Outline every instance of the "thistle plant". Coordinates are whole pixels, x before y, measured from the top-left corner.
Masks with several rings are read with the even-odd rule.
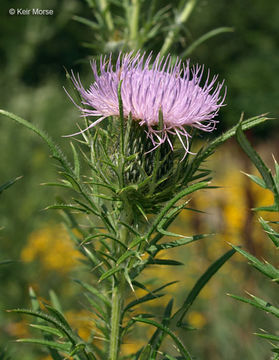
[[[252,174],[246,174],[252,181],[262,188],[270,191],[273,195],[274,203],[268,206],[262,206],[252,210],[258,212],[263,211],[269,213],[274,213],[278,215],[279,211],[279,165],[274,157],[274,162],[275,174],[272,176],[272,172],[264,162],[260,156],[253,148],[243,133],[240,121],[236,134],[237,139],[241,147],[258,170],[260,177]],[[237,246],[233,246],[234,249],[248,260],[250,265],[273,283],[269,286],[276,286],[279,282],[279,271],[277,267],[266,260],[262,261],[257,258],[245,250]],[[247,293],[251,299],[240,296],[230,295],[234,298],[245,303],[246,303],[278,318],[279,316],[279,308],[272,304],[268,301],[252,294]],[[279,242],[278,220],[273,221],[258,217],[264,234],[263,239],[267,237],[275,247],[275,250],[278,250]],[[266,330],[262,330],[262,333],[255,333],[261,338],[269,340],[273,347],[272,348],[274,355],[273,359],[279,359],[279,350],[278,343],[279,339],[278,335],[269,334]]]
[[[188,196],[198,190],[212,188],[210,170],[204,167],[205,160],[212,155],[217,147],[235,134],[237,126],[196,150],[195,140],[199,131],[212,131],[216,128],[218,111],[224,105],[225,93],[223,82],[218,83],[216,75],[210,79],[209,71],[203,80],[203,67],[183,63],[178,59],[156,57],[153,63],[151,54],[120,54],[115,66],[111,58],[101,58],[99,72],[96,62],[92,63],[94,79],[89,89],[85,89],[79,77],[72,74],[71,79],[80,98],[79,102],[69,95],[79,109],[85,124],[76,135],[79,149],[71,143],[74,161],[71,165],[57,145],[41,130],[16,115],[1,110],[0,113],[31,129],[46,141],[53,157],[59,162],[61,181],[49,184],[72,190],[73,197],[70,202],[60,200],[47,208],[61,210],[67,228],[78,249],[83,255],[91,279],[89,283],[77,279],[88,301],[88,307],[95,317],[90,339],[86,342],[72,329],[65,318],[59,301],[52,293],[51,304],[41,305],[31,288],[32,309],[18,309],[13,311],[33,316],[38,322],[32,325],[43,333],[43,338],[20,339],[21,342],[46,345],[53,360],[61,360],[65,358],[115,360],[124,358],[121,347],[129,333],[133,332],[138,323],[144,323],[154,328],[154,332],[147,344],[127,359],[147,360],[164,359],[191,359],[187,344],[176,334],[179,329],[190,330],[184,318],[201,290],[216,272],[234,253],[235,249],[229,251],[214,262],[187,293],[183,304],[174,311],[174,299],[168,302],[158,320],[154,314],[142,312],[139,305],[163,296],[164,292],[174,281],[163,284],[158,288],[153,288],[144,282],[142,275],[152,266],[181,266],[181,262],[174,259],[160,257],[163,250],[167,251],[205,238],[209,234],[178,234],[170,231],[169,227],[182,211],[193,211],[188,205],[190,200]],[[248,129],[266,120],[265,115],[243,120],[242,129]],[[174,343],[174,350],[168,351],[163,347],[166,336]],[[137,294],[138,288],[146,293],[141,298]]]

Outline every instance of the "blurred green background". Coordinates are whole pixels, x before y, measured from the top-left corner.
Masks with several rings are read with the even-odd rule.
[[[43,127],[65,152],[69,154],[69,139],[61,137],[76,131],[79,114],[63,90],[63,86],[68,87],[64,69],[78,71],[86,84],[93,80],[88,60],[100,54],[103,46],[113,43],[112,50],[121,49],[121,29],[114,29],[113,38],[100,41],[100,33],[75,20],[74,15],[95,21],[97,9],[90,8],[90,1],[74,0],[51,0],[47,1],[2,0],[0,7],[0,107]],[[0,224],[3,228],[0,234],[0,261],[10,259],[16,262],[0,267],[0,308],[28,307],[28,285],[34,286],[43,298],[47,298],[49,289],[54,288],[61,298],[66,309],[70,312],[80,307],[76,288],[71,283],[70,276],[76,271],[70,260],[75,257],[75,252],[68,243],[61,240],[61,229],[56,226],[61,220],[55,212],[42,210],[61,194],[56,188],[44,187],[39,184],[56,179],[55,161],[49,158],[48,150],[39,138],[6,118],[0,117],[0,184],[18,176],[24,177],[1,195]],[[170,53],[179,55],[194,41],[206,32],[221,26],[234,28],[233,32],[221,34],[200,45],[191,55],[192,63],[204,64],[225,81],[228,89],[227,106],[220,111],[218,133],[237,123],[242,110],[247,117],[269,112],[271,117],[279,119],[279,4],[278,0],[228,0],[200,1],[194,12],[178,34]],[[265,324],[272,326],[263,316],[255,311],[226,298],[226,292],[240,292],[247,288],[253,292],[261,280],[237,259],[238,271],[233,279],[230,271],[222,270],[213,282],[210,296],[200,300],[193,318],[202,328],[201,333],[192,333],[190,337],[192,352],[202,359],[269,359],[270,355],[267,344],[253,337],[252,333]],[[264,200],[265,196],[256,192],[251,194],[246,181],[232,182],[241,170],[249,172],[249,164],[233,141],[229,141],[210,165],[214,168],[219,185],[227,186],[230,190],[208,201],[217,203],[208,210],[214,214],[214,231],[231,236],[230,241],[241,242],[245,234],[244,244],[258,256],[265,256],[268,251],[257,233],[247,236],[247,224],[233,216],[241,212],[252,228],[255,220],[251,216],[249,210],[258,199]],[[254,145],[261,150],[265,160],[271,161],[271,152],[279,158],[278,139],[278,120],[273,120],[248,134]],[[197,277],[202,269],[213,259],[210,252],[212,242],[224,249],[223,237],[216,239],[202,249],[194,247],[193,252],[182,255],[194,264],[189,276]],[[3,344],[27,331],[20,320],[1,311],[0,318],[1,340]],[[13,359],[43,359],[44,355],[40,350],[22,345],[9,344]],[[10,16],[9,8],[41,8],[54,10],[53,16]],[[166,16],[164,25],[152,40],[144,45],[146,49],[158,52],[170,25]],[[198,231],[204,218],[183,219],[176,225],[185,228],[185,224]],[[166,10],[170,15],[179,1],[161,1],[158,6],[168,5]],[[24,349],[25,357],[17,354],[13,348]],[[56,257],[59,252],[65,254],[66,262]],[[203,211],[209,204],[196,201]],[[230,164],[226,172],[222,162]],[[193,260],[200,256],[199,265]],[[116,12],[121,16],[121,10],[116,7]],[[51,257],[50,250],[57,254]]]

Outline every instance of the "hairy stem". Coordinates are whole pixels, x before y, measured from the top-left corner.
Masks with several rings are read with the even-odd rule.
[[[120,326],[121,326],[120,322],[121,314],[123,306],[123,287],[122,280],[119,284],[115,283],[113,284],[112,297],[111,328],[110,347],[109,360],[117,360],[118,358],[119,348],[119,344]]]
[[[111,320],[110,347],[109,352],[109,360],[117,360],[120,348],[120,344],[122,315],[124,301],[126,289],[126,281],[121,271],[120,276],[114,278],[112,286],[112,297]],[[131,209],[126,199],[123,199],[123,206],[120,218],[124,223],[131,225],[132,218],[132,214]],[[119,232],[119,240],[123,243],[127,245],[128,241],[129,230],[125,225],[121,225]],[[118,258],[122,255],[123,251],[122,247],[115,243],[116,258]]]

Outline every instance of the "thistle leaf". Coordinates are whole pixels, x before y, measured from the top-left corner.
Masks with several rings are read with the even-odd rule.
[[[106,272],[102,274],[98,281],[99,282],[100,282],[113,275],[118,272],[123,270],[123,268],[121,267],[116,267],[112,268]]]
[[[279,248],[279,233],[276,232],[268,223],[268,221],[266,221],[262,218],[260,218],[259,221],[264,229],[268,236],[277,248],[278,246]]]
[[[227,32],[232,32],[235,30],[231,27],[221,27],[214,29],[204,34],[187,47],[185,51],[179,56],[182,58],[186,58],[200,45],[204,42],[213,37],[219,34]]]
[[[226,253],[218,259],[211,265],[209,267],[204,273],[198,280],[188,295],[181,308],[173,315],[173,319],[176,319],[179,315],[179,321],[178,319],[177,324],[178,328],[182,323],[183,319],[191,306],[201,291],[211,278],[222,266],[235,252],[234,248]]]
[[[244,174],[248,177],[254,182],[261,187],[265,189],[267,189],[266,182],[265,184],[264,180],[255,175],[245,173],[244,171],[243,174]]]
[[[249,253],[242,249],[237,246],[235,246],[231,244],[234,250],[241,254],[247,259],[248,259],[252,266],[265,275],[272,279],[274,282],[279,283],[279,270],[277,269],[272,265],[268,263],[263,263],[255,257]]]
[[[250,144],[244,134],[242,130],[242,122],[240,121],[237,128],[236,132],[236,136],[237,140],[242,148],[251,160],[258,170],[262,177],[267,188],[273,191],[275,186],[274,183],[271,173],[270,169],[267,168],[267,167],[259,155]]]
[[[123,262],[128,258],[136,256],[137,252],[135,251],[130,250],[126,251],[123,255],[119,257],[116,263],[116,265],[120,265]]]
[[[85,296],[89,303],[92,307],[94,309],[94,313],[100,318],[104,321],[108,323],[109,323],[109,319],[106,313],[98,303],[93,299],[92,298],[89,294],[85,294]]]
[[[40,304],[39,302],[36,294],[32,287],[30,287],[29,290],[29,296],[31,300],[31,302],[32,310],[37,311],[41,310],[40,309]]]
[[[137,318],[133,318],[136,322],[140,322],[148,324],[153,326],[161,330],[171,337],[175,343],[177,347],[177,350],[183,355],[185,360],[192,360],[192,359],[189,353],[180,340],[169,328],[153,320],[136,317]]]
[[[156,249],[157,252],[161,250],[163,250],[177,247],[185,245],[204,238],[209,236],[213,234],[199,234],[201,235],[196,235],[188,237],[186,237],[176,240],[170,242],[162,243],[157,245],[153,245],[146,251],[150,251],[154,250],[152,248]]]
[[[20,176],[18,177],[13,179],[7,182],[0,186],[0,194],[5,190],[11,186],[16,182],[22,178],[24,176]]]
[[[256,335],[263,338],[267,339],[271,341],[279,341],[279,336],[271,335],[272,334],[267,334],[255,333],[255,335]]]
[[[75,280],[75,282],[82,286],[85,289],[94,296],[98,297],[102,302],[106,304],[106,306],[111,307],[111,305],[110,300],[97,289],[97,288],[90,285],[86,283],[79,280]]]
[[[149,342],[152,346],[153,350],[153,355],[155,356],[161,345],[166,334],[159,329],[156,329],[156,330]],[[168,303],[165,309],[162,322],[162,325],[168,327],[170,323],[172,310],[173,306],[173,299],[171,299]]]
[[[157,216],[154,221],[149,231],[145,237],[148,241],[149,240],[151,236],[163,219],[164,217],[172,207],[178,201],[185,196],[190,194],[191,193],[200,189],[205,188],[208,186],[208,182],[199,182],[201,183],[193,184],[179,192],[175,197],[168,202]]]
[[[61,338],[65,337],[64,336],[64,334],[59,330],[55,328],[44,325],[36,324],[30,324],[31,327],[38,329],[45,333],[57,336]]]
[[[45,210],[56,209],[63,209],[76,211],[81,212],[89,213],[89,211],[81,207],[76,206],[71,204],[53,204],[55,205],[50,205],[45,208]]]
[[[23,314],[30,315],[43,320],[52,324],[58,329],[62,331],[68,338],[74,346],[76,342],[74,338],[74,334],[72,332],[69,328],[64,326],[64,324],[59,321],[58,321],[56,317],[53,317],[40,311],[36,311],[25,309],[15,309],[11,310],[8,310],[8,312],[22,313]]]
[[[63,352],[70,353],[72,346],[70,343],[59,343],[42,339],[22,338],[24,339],[19,339],[15,341],[23,343],[29,343],[46,346],[47,347],[58,350]]]
[[[74,173],[78,182],[79,179],[80,177],[80,165],[78,155],[76,150],[72,142],[70,144],[72,148],[74,161]]]
[[[271,314],[279,318],[279,309],[273,306],[268,302],[266,302],[266,301],[254,296],[254,295],[249,294],[252,298],[252,300],[242,297],[236,295],[228,294],[231,297],[242,302],[247,303],[253,306]]]
[[[166,294],[157,294],[157,293],[165,288],[174,284],[178,282],[177,281],[173,281],[166,284],[154,290],[150,291],[143,285],[137,282],[138,281],[133,281],[133,284],[147,291],[149,293],[140,298],[132,301],[125,307],[124,312],[125,312],[130,309],[139,304],[152,300],[156,298],[159,298],[165,295]]]
[[[147,264],[150,265],[166,265],[177,266],[184,265],[183,263],[175,260],[167,259],[156,259],[150,258]]]

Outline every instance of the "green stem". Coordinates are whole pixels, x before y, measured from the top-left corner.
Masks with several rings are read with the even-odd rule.
[[[117,360],[119,352],[120,346],[120,339],[121,335],[120,332],[122,324],[122,314],[125,295],[126,289],[126,282],[124,277],[122,273],[120,273],[120,276],[116,277],[116,275],[112,285],[112,297],[111,320],[110,347],[109,350],[109,360]],[[131,209],[128,202],[126,198],[123,198],[123,204],[122,213],[120,217],[121,220],[130,225],[132,220],[132,216]],[[121,225],[119,232],[119,239],[123,244],[127,245],[128,241],[129,230],[125,225]],[[118,248],[116,243],[115,250],[116,254],[119,259],[123,252],[123,248],[118,246]]]
[[[109,6],[107,2],[107,0],[98,0],[99,8],[105,21],[105,22],[110,33],[112,33],[114,29],[114,26],[111,14],[109,10]]]
[[[185,6],[176,18],[174,26],[170,29],[166,37],[163,45],[160,51],[160,55],[165,55],[169,50],[172,45],[175,38],[182,24],[186,22],[188,19],[197,3],[198,0],[188,0],[188,1]]]
[[[121,327],[120,321],[123,305],[123,284],[119,283],[119,284],[114,283],[113,286],[112,295],[112,299],[111,322],[111,328],[110,345],[109,360],[116,360],[118,359],[119,347],[120,325]]]
[[[140,4],[139,0],[132,0],[132,6],[131,15],[129,20],[130,26],[130,33],[131,47],[132,49],[136,49],[138,48],[137,44],[139,39],[138,34],[139,18]]]

